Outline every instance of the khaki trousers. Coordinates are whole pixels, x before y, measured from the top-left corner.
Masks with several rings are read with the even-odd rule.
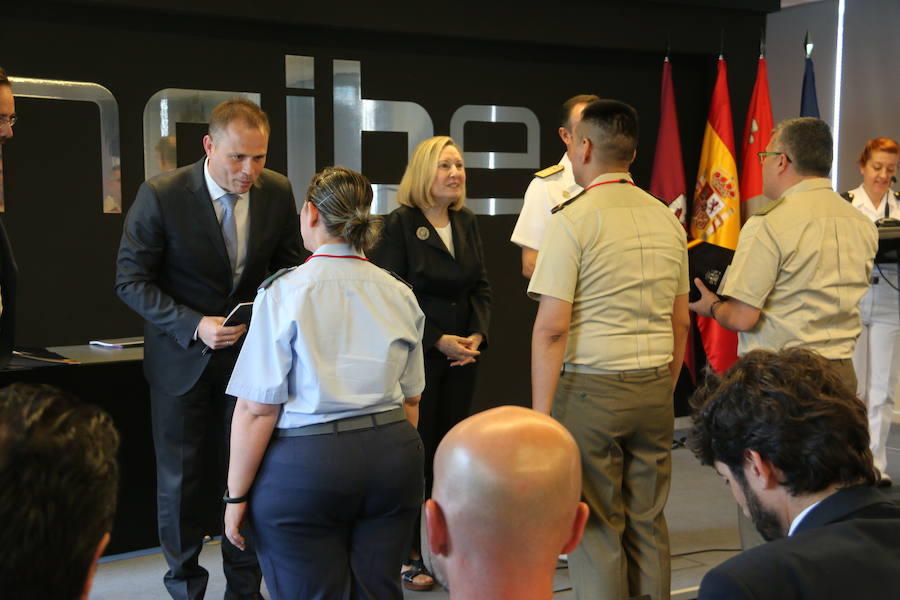
[[[671,379],[667,367],[610,374],[563,373],[555,395],[553,416],[571,432],[581,450],[583,473],[583,496],[591,511],[582,542],[569,556],[569,570],[576,596],[579,600],[621,600],[646,594],[654,600],[668,600],[670,595],[670,561],[668,533],[663,511],[669,493],[671,472],[671,447],[674,423]]]
[[[850,390],[855,393],[857,390],[858,382],[852,359],[829,359],[829,361],[839,374],[841,380],[845,382]]]

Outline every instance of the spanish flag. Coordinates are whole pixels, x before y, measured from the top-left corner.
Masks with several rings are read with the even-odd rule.
[[[740,197],[734,147],[734,134],[727,80],[727,72],[725,59],[720,55],[717,65],[717,77],[712,97],[704,135],[697,180],[694,192],[691,225],[691,235],[706,242],[732,249],[736,248],[740,229]],[[717,373],[724,373],[737,359],[737,334],[724,328],[713,319],[698,316],[697,321],[708,362]]]

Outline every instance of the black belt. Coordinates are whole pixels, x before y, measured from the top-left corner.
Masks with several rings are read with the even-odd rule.
[[[399,422],[407,419],[404,407],[399,407],[392,410],[346,418],[328,422],[287,429],[276,429],[275,436],[280,437],[294,437],[356,431]]]

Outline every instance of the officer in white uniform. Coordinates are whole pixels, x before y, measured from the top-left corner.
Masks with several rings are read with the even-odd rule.
[[[871,447],[875,465],[882,475],[881,485],[891,485],[891,480],[887,475],[887,443],[892,421],[900,369],[900,293],[898,289],[898,273],[896,263],[880,262],[873,269],[870,288],[860,302],[860,316],[862,328],[853,357],[853,362],[858,382],[857,393],[867,406]],[[868,142],[858,161],[863,182],[858,188],[842,194],[855,208],[874,221],[884,218],[900,219],[900,193],[889,188],[896,175],[900,154],[897,142],[889,138],[875,138]]]
[[[561,107],[561,121],[558,132],[567,149],[559,163],[536,172],[526,191],[522,209],[511,237],[511,241],[522,248],[522,272],[525,277],[530,279],[534,269],[541,243],[552,208],[579,194],[583,189],[575,182],[569,155],[572,147],[574,129],[580,121],[583,107],[599,98],[595,95],[581,94],[568,99]]]
[[[227,390],[239,398],[233,418],[225,521],[227,537],[239,548],[245,547],[241,527],[246,518],[252,525],[262,570],[272,597],[329,600],[349,594],[361,600],[403,600],[398,569],[424,494],[424,448],[416,428],[418,401],[425,384],[422,340],[425,318],[411,289],[386,271],[370,263],[362,253],[378,238],[382,220],[369,214],[373,191],[365,177],[344,167],[329,167],[314,177],[300,215],[304,246],[313,253],[306,263],[264,284],[254,303],[253,318]]]

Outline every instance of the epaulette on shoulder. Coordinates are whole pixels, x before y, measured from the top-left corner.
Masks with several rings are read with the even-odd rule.
[[[412,285],[396,273],[388,269],[382,267],[383,270],[397,280],[405,285],[411,290],[414,289]]]
[[[894,198],[900,200],[900,191],[893,191]]]
[[[646,192],[646,193],[654,198],[664,205],[664,206],[669,207],[669,203],[667,202],[662,198],[658,196],[647,190],[641,190]]]
[[[839,195],[849,202],[852,202],[854,199],[854,194],[852,191],[848,191],[841,194]]]
[[[575,201],[582,196],[586,192],[583,189],[580,193],[565,201],[555,206],[551,210],[551,214],[555,214],[563,209]]]
[[[264,290],[271,286],[272,283],[282,276],[291,271],[297,268],[296,266],[294,267],[286,267],[279,270],[269,277],[262,282],[259,287],[258,291]]]
[[[776,200],[770,202],[754,213],[754,216],[763,216],[769,213],[783,202],[784,198],[783,197]]]
[[[534,173],[534,176],[542,179],[563,171],[565,168],[565,166],[561,164],[555,164]]]

